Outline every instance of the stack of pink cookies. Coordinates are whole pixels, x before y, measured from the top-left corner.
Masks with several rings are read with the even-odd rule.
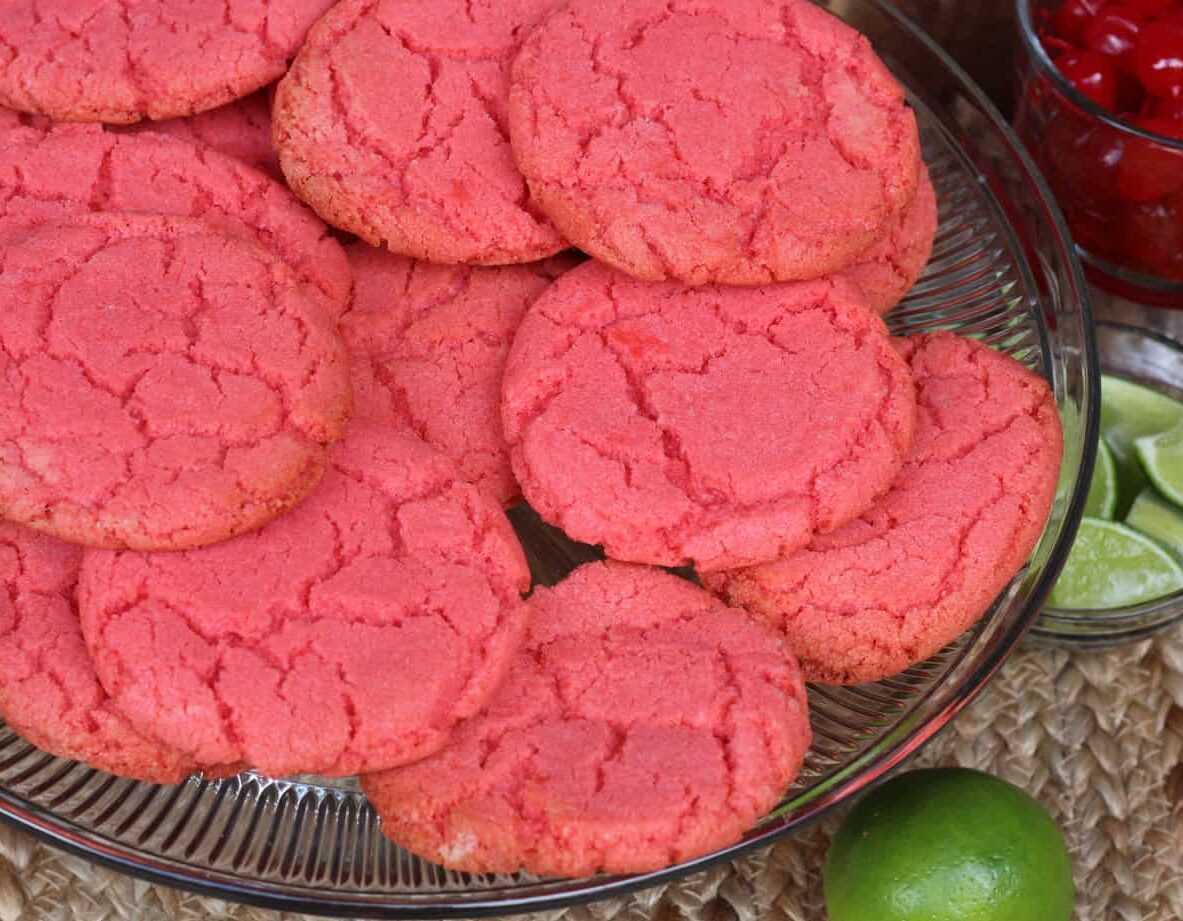
[[[1001,353],[950,333],[892,339],[881,317],[907,293],[929,259],[938,207],[905,94],[863,37],[806,0],[248,0],[234,3],[70,0],[48,16],[35,0],[12,0],[0,15],[0,419],[0,714],[34,745],[115,773],[171,784],[195,772],[358,775],[390,838],[420,855],[456,869],[567,875],[654,870],[731,844],[775,805],[800,770],[810,739],[804,680],[853,684],[893,675],[939,650],[982,615],[1031,554],[1049,511],[1060,464],[1060,425],[1047,383]],[[573,539],[601,547],[608,560],[582,566],[554,587],[535,587],[504,508],[523,500]],[[699,585],[662,569],[695,567]]]

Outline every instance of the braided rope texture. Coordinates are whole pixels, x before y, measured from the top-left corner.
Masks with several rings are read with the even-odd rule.
[[[1103,653],[1075,653],[1027,646],[1013,657],[985,693],[908,766],[961,765],[991,771],[1019,785],[1040,799],[1063,826],[1073,855],[1078,893],[1076,921],[1171,921],[1183,917],[1183,630],[1162,638]],[[829,840],[841,818],[836,815],[769,850],[658,889],[562,912],[532,916],[528,921],[824,921],[820,872]],[[204,898],[137,881],[58,852],[13,829],[0,826],[0,921],[206,921],[295,921],[300,917]]]

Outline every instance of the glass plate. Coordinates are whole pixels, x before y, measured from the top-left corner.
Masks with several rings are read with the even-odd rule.
[[[1091,473],[1098,400],[1098,375],[1087,299],[1063,223],[1042,180],[999,115],[954,63],[894,9],[878,0],[831,0],[826,6],[868,35],[908,88],[920,119],[926,155],[939,194],[941,223],[932,262],[909,298],[888,319],[896,334],[945,329],[982,338],[1049,376],[1066,427],[1063,469],[1049,523],[1028,567],[1010,584],[978,626],[935,657],[890,680],[857,688],[811,688],[810,699],[815,742],[804,770],[777,810],[749,832],[742,843],[702,859],[646,875],[555,881],[518,876],[461,874],[442,870],[387,844],[354,781],[328,782],[315,778],[275,780],[248,774],[217,783],[195,779],[171,788],[123,780],[40,753],[6,730],[0,730],[0,814],[51,841],[135,875],[223,897],[296,911],[394,917],[505,914],[552,908],[615,894],[690,873],[786,835],[873,783],[919,748],[981,689],[1035,618],[1071,543]],[[595,549],[572,544],[522,507],[512,514],[540,581],[555,582],[572,564],[595,556]]]

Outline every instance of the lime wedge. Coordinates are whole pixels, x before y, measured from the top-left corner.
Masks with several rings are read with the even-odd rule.
[[[1183,422],[1183,403],[1150,388],[1119,378],[1103,375],[1101,380],[1102,398],[1100,417],[1101,432],[1111,448],[1118,463],[1133,459],[1134,443],[1137,438],[1166,431]]]
[[[1096,460],[1084,511],[1086,516],[1108,519],[1114,518],[1117,502],[1117,479],[1113,456],[1103,439],[1099,441]]]
[[[1152,489],[1148,488],[1136,498],[1125,520],[1127,525],[1151,537],[1173,552],[1178,559],[1183,563],[1183,510],[1166,501]]]
[[[1164,497],[1179,506],[1183,506],[1183,423],[1170,430],[1138,438],[1135,442],[1135,449],[1142,466],[1150,480]]]
[[[1121,517],[1134,499],[1147,484],[1147,478],[1136,456],[1134,444],[1137,438],[1156,434],[1173,428],[1183,421],[1183,403],[1150,388],[1119,378],[1103,375],[1101,380],[1102,400],[1100,415],[1101,434],[1113,454],[1118,499],[1115,511],[1117,517]]]
[[[1166,550],[1150,538],[1122,524],[1094,518],[1084,518],[1070,554],[1050,599],[1052,606],[1065,609],[1110,609],[1148,602],[1183,589],[1183,566]]]

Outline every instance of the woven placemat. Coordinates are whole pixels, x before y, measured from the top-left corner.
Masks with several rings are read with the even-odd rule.
[[[1183,633],[1180,629],[1159,639],[1104,653],[1074,653],[1031,646],[1019,650],[984,694],[908,766],[934,764],[971,766],[996,773],[1036,795],[1061,822],[1073,854],[1078,892],[1077,921],[1173,921],[1183,915]],[[839,815],[769,850],[657,890],[537,918],[559,921],[823,921],[820,868]],[[200,897],[130,879],[42,845],[19,831],[0,829],[0,921],[132,919],[234,919],[238,921],[274,921],[292,916]]]

